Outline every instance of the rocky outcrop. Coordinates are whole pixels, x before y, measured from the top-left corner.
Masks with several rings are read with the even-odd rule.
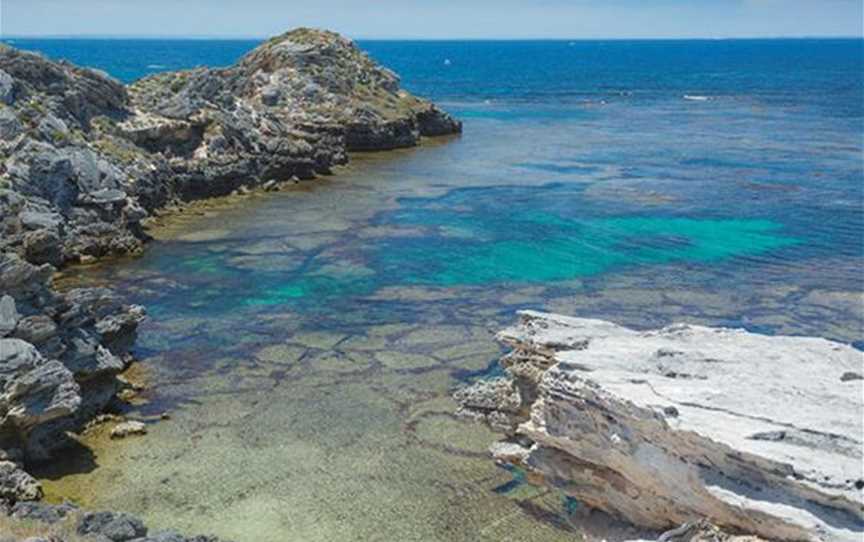
[[[491,448],[496,460],[524,468],[535,482],[555,487],[584,503],[644,527],[662,530],[704,518],[726,530],[782,540],[860,540],[864,531],[862,453],[862,382],[843,375],[863,373],[864,353],[824,339],[762,336],[738,330],[679,325],[642,333],[607,322],[524,311],[519,324],[500,333],[499,339],[513,350],[500,361],[509,377],[480,383],[456,393],[462,416],[483,421],[507,436]]]
[[[39,500],[42,496],[42,491],[41,484],[26,472],[17,464],[11,461],[0,461],[0,503],[7,502],[26,502]]]
[[[167,203],[226,195],[237,189],[329,173],[332,167],[346,162],[348,151],[389,149],[417,145],[422,137],[458,133],[462,125],[432,104],[400,89],[398,76],[375,63],[350,41],[330,32],[300,29],[269,40],[227,69],[197,69],[153,76],[126,88],[106,75],[3,46],[0,52],[0,250],[14,249],[32,263],[60,265],[66,262],[137,251],[145,239],[140,222]]]
[[[135,339],[138,324],[143,317],[143,309],[121,303],[108,289],[76,289],[60,294],[51,288],[51,265],[34,266],[16,254],[7,252],[0,255],[0,323],[5,323],[0,330],[0,449],[23,451],[22,457],[31,460],[45,460],[66,443],[65,432],[80,426],[82,422],[105,407],[122,385],[116,377],[131,360],[128,351]]]

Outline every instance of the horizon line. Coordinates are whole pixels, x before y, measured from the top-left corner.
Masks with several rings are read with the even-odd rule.
[[[689,41],[758,40],[780,40],[787,39],[796,40],[819,39],[864,40],[864,35],[786,35],[764,36],[743,36],[704,36],[605,37],[455,37],[374,37],[368,36],[348,37],[355,41],[413,41],[436,42],[475,41],[568,41],[573,42],[604,41]],[[31,34],[11,35],[0,34],[0,40],[40,40],[141,40],[214,41],[263,41],[280,35],[206,35],[110,34]]]

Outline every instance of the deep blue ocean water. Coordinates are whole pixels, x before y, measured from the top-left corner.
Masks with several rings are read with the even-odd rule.
[[[529,264],[518,269],[478,270],[524,249],[526,240],[508,237],[508,221],[489,221],[528,196],[527,209],[569,222],[550,238],[566,243],[578,220],[588,221],[586,235],[598,237],[598,226],[620,219],[674,220],[656,227],[668,237],[679,220],[740,220],[767,221],[778,236],[769,254],[744,248],[738,256],[767,267],[766,276],[780,284],[808,272],[826,285],[851,293],[863,290],[858,270],[864,251],[864,173],[861,168],[864,127],[864,40],[846,39],[775,40],[434,42],[388,41],[360,42],[360,47],[401,75],[406,88],[440,103],[466,121],[466,136],[437,163],[421,155],[407,167],[447,181],[428,183],[456,190],[468,185],[477,235],[499,239],[506,244],[478,251],[448,238],[385,241],[388,256],[376,258],[382,271],[433,247],[440,248],[424,259],[438,262],[438,274],[423,266],[423,273],[395,279],[395,283],[479,284],[499,273],[500,279],[532,282],[605,273],[635,254],[611,246],[626,237],[624,229],[595,248],[559,247],[558,254],[570,254],[569,269],[547,270]],[[152,73],[200,66],[227,66],[258,44],[254,41],[160,40],[14,40],[14,45],[101,69],[126,82]],[[456,214],[436,216],[409,210],[373,218],[376,223],[403,222],[410,213],[420,225],[460,220]],[[512,224],[533,224],[526,234],[541,240],[550,236],[548,225],[514,216]],[[727,259],[712,266],[725,277],[744,267],[742,259]],[[743,224],[731,225],[728,232],[714,232],[733,246]],[[290,283],[286,289],[321,293],[321,287]],[[544,243],[536,243],[531,254],[536,261],[544,260]],[[354,281],[332,285],[334,295],[357,286]],[[681,259],[649,251],[649,260],[676,261]],[[452,259],[471,261],[463,270],[446,267]],[[375,289],[389,281],[365,280],[362,290]],[[465,199],[456,191],[444,202]],[[246,296],[258,301],[268,289]],[[403,199],[408,208],[418,199]]]
[[[520,538],[518,528],[528,528],[534,540],[571,539],[571,533],[546,529],[520,482],[485,471],[487,436],[450,424],[449,392],[464,379],[500,374],[493,334],[521,308],[545,309],[645,328],[681,321],[742,327],[765,333],[816,335],[864,346],[864,40],[794,40],[450,42],[361,41],[360,46],[401,75],[405,88],[436,101],[466,122],[463,137],[413,150],[358,156],[348,169],[294,191],[272,194],[184,220],[160,235],[142,258],[74,273],[73,281],[111,283],[133,301],[147,305],[152,318],[143,328],[137,352],[154,368],[158,385],[144,414],[175,410],[175,425],[157,425],[132,464],[96,471],[94,505],[118,503],[165,526],[213,529],[231,538],[255,531],[258,540],[329,539],[364,536],[459,540]],[[251,41],[15,40],[14,45],[101,69],[126,82],[159,71],[230,64],[257,44]],[[299,466],[273,461],[287,441],[315,447]],[[237,501],[219,499],[239,479],[250,486]],[[243,524],[236,515],[262,506],[272,515]],[[552,498],[547,511],[558,519],[571,508]],[[186,439],[189,432],[219,444],[199,447]],[[180,473],[169,482],[161,481],[165,461]],[[306,510],[309,487],[324,505]],[[367,513],[368,492],[386,503]],[[195,491],[203,464],[211,485]],[[448,487],[481,498],[451,499]],[[339,463],[349,445],[354,463]],[[302,522],[309,517],[324,518],[313,527]],[[400,407],[381,407],[382,396]],[[228,461],[239,452],[247,464]],[[255,417],[234,416],[248,408]]]

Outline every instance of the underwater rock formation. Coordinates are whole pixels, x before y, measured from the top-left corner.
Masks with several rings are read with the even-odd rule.
[[[861,374],[864,354],[848,346],[818,338],[770,337],[737,330],[675,325],[656,331],[638,332],[608,322],[523,311],[519,324],[500,333],[498,338],[513,350],[500,361],[509,377],[480,383],[456,393],[462,416],[483,421],[507,437],[490,448],[497,461],[523,467],[533,481],[559,489],[586,504],[645,527],[661,530],[704,518],[730,532],[741,532],[779,540],[860,540],[864,531],[862,460],[862,381],[843,378],[847,373]]]

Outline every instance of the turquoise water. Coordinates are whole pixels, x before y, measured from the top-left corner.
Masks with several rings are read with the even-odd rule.
[[[151,416],[170,409],[173,420],[154,424],[146,440],[124,442],[99,452],[96,471],[53,481],[89,506],[122,506],[161,525],[211,531],[242,541],[363,539],[446,540],[567,540],[587,526],[581,507],[490,464],[484,451],[494,436],[452,419],[451,390],[468,380],[499,373],[494,334],[522,308],[544,309],[647,328],[679,321],[743,327],[766,333],[818,335],[857,344],[864,339],[864,176],[861,162],[864,125],[864,43],[860,40],[660,41],[656,42],[367,42],[360,45],[401,74],[406,87],[440,102],[466,121],[463,137],[410,150],[361,156],[335,175],[283,192],[246,198],[176,218],[161,230],[143,257],[74,273],[73,282],[109,283],[150,311],[136,351],[151,369],[154,388],[133,414]],[[96,41],[21,41],[16,44],[104,69],[125,80],[166,69],[231,63],[255,42]]]

